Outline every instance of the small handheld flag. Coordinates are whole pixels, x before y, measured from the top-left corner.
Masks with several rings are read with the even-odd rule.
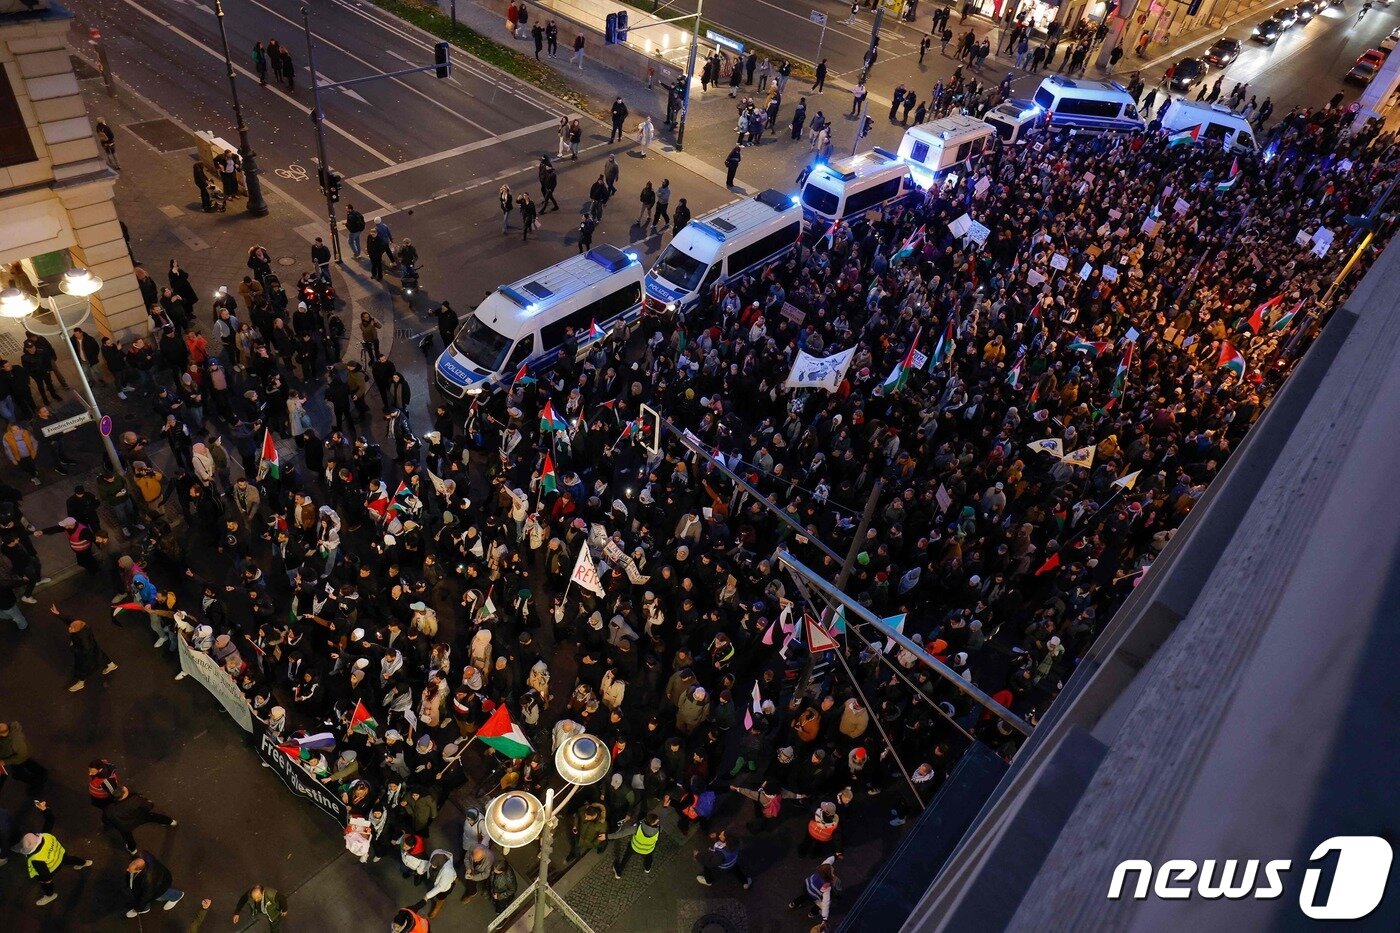
[[[505,705],[500,705],[476,734],[476,738],[496,751],[513,759],[527,758],[534,750],[527,738],[518,725],[514,724]]]
[[[1217,367],[1234,373],[1237,378],[1243,378],[1246,368],[1246,361],[1242,354],[1227,341],[1223,341],[1220,355],[1217,362]]]
[[[280,478],[280,457],[276,446],[270,434],[270,429],[265,429],[265,434],[261,452],[258,473],[258,481],[268,477],[275,480]]]
[[[567,431],[569,425],[557,412],[552,405],[552,401],[547,399],[540,415],[540,431]]]

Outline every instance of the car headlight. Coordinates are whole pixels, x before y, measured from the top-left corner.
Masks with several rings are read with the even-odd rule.
[[[465,388],[465,394],[474,395],[480,395],[484,390],[482,383],[475,383]]]
[[[666,304],[666,310],[669,312],[674,312],[678,310],[678,302],[673,301]]]

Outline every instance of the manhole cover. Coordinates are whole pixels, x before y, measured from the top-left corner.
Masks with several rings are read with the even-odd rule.
[[[194,148],[195,142],[194,138],[170,120],[163,118],[126,125],[128,129],[158,152],[168,153]]]
[[[86,62],[76,56],[69,55],[75,75],[80,80],[85,80],[100,77],[100,72]]]
[[[296,265],[296,259],[289,257],[282,257],[277,260],[277,265],[284,267],[290,267]]]
[[[21,345],[14,335],[7,333],[0,333],[0,355],[11,357],[19,357],[22,353]]]
[[[691,933],[735,933],[737,928],[733,922],[727,918],[716,914],[709,914],[697,920],[691,928]]]

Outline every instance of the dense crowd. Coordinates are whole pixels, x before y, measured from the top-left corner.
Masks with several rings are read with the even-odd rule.
[[[161,515],[172,498],[193,526],[190,572],[175,538],[120,566],[166,647],[175,636],[215,658],[237,680],[255,714],[292,749],[304,738],[303,765],[342,799],[352,822],[348,845],[365,860],[393,856],[427,887],[420,908],[434,915],[460,879],[503,909],[517,893],[513,872],[492,850],[478,802],[503,787],[538,788],[550,780],[552,749],[582,730],[604,739],[613,754],[610,777],[576,795],[569,818],[574,852],[615,846],[618,876],[635,852],[649,869],[663,810],[706,831],[726,793],[752,801],[752,819],[717,828],[699,854],[702,884],[729,870],[745,885],[740,839],[792,818],[815,870],[792,905],[829,912],[839,852],[871,795],[896,825],[923,808],[974,740],[1009,760],[1023,737],[1010,722],[845,612],[842,626],[773,557],[782,547],[830,580],[842,567],[814,542],[856,554],[845,591],[1024,721],[1034,725],[1121,600],[1149,568],[1289,371],[1307,330],[1348,292],[1321,299],[1350,252],[1343,217],[1364,213],[1393,175],[1395,139],[1336,110],[1288,114],[1256,157],[1170,143],[1161,134],[1085,137],[1064,131],[1028,146],[992,149],[969,176],[855,224],[810,230],[799,247],[760,272],[717,287],[690,319],[645,318],[640,341],[600,340],[553,371],[521,374],[468,405],[414,412],[404,379],[376,349],[369,370],[320,349],[298,370],[277,329],[334,345],[328,322],[309,309],[268,309],[272,269],[252,263],[246,306],[223,294],[218,317],[238,339],[195,361],[175,353],[137,386],[168,405],[177,476],[165,479],[130,437],[137,519]],[[855,356],[837,392],[783,388],[797,350],[820,357],[854,346]],[[427,834],[447,796],[465,785],[472,795],[460,852],[432,848]],[[533,748],[518,760],[470,740],[503,707]],[[808,653],[801,621],[826,617],[856,678]],[[783,524],[729,479],[717,459],[772,498],[806,533]],[[665,434],[656,452],[647,403],[710,453],[703,458]],[[949,229],[966,212],[990,230],[982,248]],[[218,368],[220,390],[190,418],[190,392]],[[384,411],[382,443],[363,433],[373,387]],[[569,580],[584,550],[599,572],[597,592]],[[866,538],[851,549],[866,499],[881,486]],[[217,435],[233,435],[245,473],[237,479]],[[187,346],[193,316],[161,320]],[[1337,236],[1329,249],[1311,249],[1321,227]]]

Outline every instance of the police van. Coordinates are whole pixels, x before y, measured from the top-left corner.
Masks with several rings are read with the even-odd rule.
[[[867,211],[899,200],[918,190],[909,165],[896,154],[879,148],[870,151],[815,167],[809,175],[801,193],[803,218],[810,224],[820,224],[823,229],[837,219],[849,220],[861,216]]]
[[[1031,100],[1018,98],[1010,98],[992,109],[984,116],[984,120],[997,134],[1005,145],[1016,145],[1024,143],[1037,130],[1044,126],[1046,112],[1040,105]]]
[[[736,202],[692,221],[676,234],[646,276],[644,307],[647,312],[671,314],[694,307],[705,292],[719,282],[760,266],[785,253],[798,242],[802,229],[802,211],[797,198],[769,188],[752,198]]]
[[[929,188],[941,183],[952,171],[965,173],[990,144],[995,130],[982,120],[959,114],[910,127],[905,132],[898,150],[898,157],[909,166],[916,184],[923,188]]]
[[[1045,110],[1050,128],[1072,127],[1084,132],[1128,132],[1145,130],[1146,123],[1138,113],[1136,105],[1125,87],[1119,83],[1084,79],[1073,79],[1059,75],[1053,75],[1042,82],[1034,96],[1034,102]]]
[[[1220,144],[1226,149],[1241,151],[1252,151],[1257,147],[1250,122],[1226,105],[1184,101],[1174,101],[1161,120],[1162,129],[1170,136],[1189,131],[1196,131],[1196,142],[1201,143],[1212,141]]]
[[[512,284],[501,286],[487,297],[460,326],[452,343],[440,355],[435,366],[437,387],[452,400],[478,394],[500,383],[508,384],[525,363],[533,373],[558,363],[566,327],[573,326],[581,357],[595,341],[616,330],[629,330],[640,319],[643,271],[638,255],[602,244]]]

